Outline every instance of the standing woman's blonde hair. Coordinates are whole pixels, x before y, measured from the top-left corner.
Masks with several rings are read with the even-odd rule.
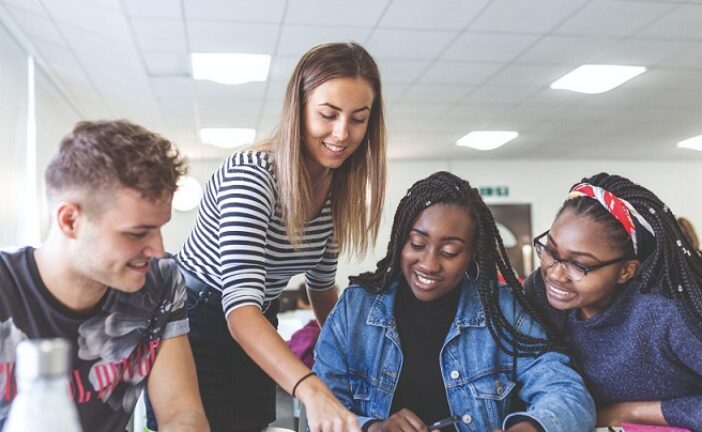
[[[278,184],[278,199],[291,243],[297,247],[308,216],[312,212],[311,182],[303,157],[303,112],[305,104],[313,90],[329,80],[337,78],[361,78],[367,81],[374,93],[367,131],[360,146],[339,168],[332,170],[330,193],[335,238],[341,251],[349,251],[358,255],[364,255],[369,245],[376,241],[384,200],[386,168],[386,135],[379,69],[370,54],[357,43],[330,43],[313,47],[300,59],[288,83],[279,124],[270,137],[254,147],[270,150],[273,156]]]

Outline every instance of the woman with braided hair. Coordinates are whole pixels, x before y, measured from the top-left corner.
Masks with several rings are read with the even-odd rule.
[[[552,344],[536,320],[513,272],[492,215],[477,191],[469,183],[450,173],[438,172],[414,184],[398,205],[386,256],[377,264],[377,271],[354,277],[325,324],[316,347],[315,371],[349,410],[358,416],[358,422],[364,431],[384,431],[423,432],[454,426],[459,431],[491,431],[500,428],[510,431],[591,431],[594,426],[594,404],[580,376],[568,365],[569,359]],[[526,410],[509,414],[511,399],[516,395],[526,403]],[[510,286],[500,287],[497,282],[498,269]]]
[[[549,231],[537,237],[533,242],[542,265],[526,280],[526,291],[535,301],[559,339],[565,344],[584,376],[597,405],[598,425],[615,425],[624,422],[679,426],[702,432],[702,259],[683,234],[669,208],[653,193],[623,177],[602,173],[583,180],[572,188]]]

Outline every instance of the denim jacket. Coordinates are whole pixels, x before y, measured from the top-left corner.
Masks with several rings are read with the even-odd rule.
[[[484,309],[470,279],[464,277],[455,319],[451,325],[440,353],[440,365],[451,413],[462,418],[456,425],[458,432],[489,431],[498,428],[505,429],[526,418],[534,420],[547,432],[565,432],[592,431],[595,425],[595,405],[581,377],[569,366],[570,360],[565,354],[548,352],[537,357],[513,358],[498,347],[486,326]],[[347,288],[325,323],[316,347],[314,370],[341,402],[357,416],[360,427],[372,419],[388,419],[403,360],[403,355],[394,316],[394,302],[399,283],[395,282],[385,293],[373,294],[358,285]],[[520,332],[536,337],[544,337],[544,331],[514,302],[510,288],[501,288],[500,305],[506,317]],[[510,414],[510,401],[515,391],[526,404],[528,410]]]

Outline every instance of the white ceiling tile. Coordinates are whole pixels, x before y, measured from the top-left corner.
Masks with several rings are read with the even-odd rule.
[[[382,84],[382,88],[384,103],[387,104],[397,101],[406,92],[409,87],[409,83],[398,83],[390,81],[384,80]]]
[[[90,2],[96,5],[113,10],[118,11],[122,10],[121,9],[120,0],[87,0]],[[45,1],[61,1],[59,0],[42,0]]]
[[[440,104],[418,103],[396,103],[388,107],[387,113],[389,120],[395,123],[400,119],[417,122],[418,120],[425,121],[432,121],[439,118],[454,106],[451,104]]]
[[[446,30],[450,29],[461,30],[482,10],[489,0],[473,0],[469,1],[455,0],[445,0],[437,2],[430,2],[423,0],[402,0],[400,1],[393,1],[385,12],[378,26],[383,28],[424,29],[433,29]]]
[[[227,22],[216,22],[191,20],[187,22],[187,28],[190,50],[194,52],[233,52],[259,54],[273,54],[279,30],[278,26],[270,24],[258,24]]]
[[[142,0],[121,0],[129,16],[135,17],[154,18],[168,18],[179,19],[183,17],[180,5],[181,1],[179,0],[150,0],[146,1]]]
[[[15,23],[19,26],[24,34],[33,40],[41,40],[58,44],[64,44],[60,33],[52,21],[43,14],[38,14],[19,7],[7,6],[7,9]]]
[[[700,45],[694,42],[690,42],[632,39],[628,39],[614,45],[592,58],[592,62],[603,64],[640,65],[649,67],[660,63],[663,59],[671,57],[674,54],[691,47],[699,47]]]
[[[297,0],[290,2],[284,19],[285,23],[296,24],[325,25],[338,25],[345,26],[350,24],[367,27],[376,25],[389,0],[357,0],[352,2],[344,0]]]
[[[525,100],[535,92],[534,88],[520,87],[505,87],[481,86],[464,98],[464,102],[471,104],[505,105],[512,106]]]
[[[7,7],[15,6],[32,13],[40,15],[45,15],[46,13],[45,9],[42,4],[40,0],[1,0],[0,3],[4,4]]]
[[[699,118],[700,126],[702,126],[702,92],[688,91],[681,90],[675,91],[668,90],[659,93],[654,97],[648,100],[648,103],[651,108],[666,109],[699,110],[700,114]]]
[[[566,34],[615,36],[627,36],[633,34],[644,26],[670,11],[674,6],[670,4],[665,4],[608,0],[595,0],[580,10],[571,18],[557,28],[553,33]]]
[[[182,52],[187,51],[187,47],[184,24],[182,20],[160,19],[136,18],[132,18],[131,23],[138,45],[141,50],[153,50],[176,51]]]
[[[265,98],[266,102],[273,101],[282,101],[284,97],[287,88],[288,80],[278,79],[273,80],[268,80],[268,86],[266,91]]]
[[[503,66],[498,63],[477,63],[450,61],[437,61],[422,75],[418,82],[425,84],[460,84],[475,85],[484,82]]]
[[[157,77],[148,79],[155,96],[159,101],[163,101],[173,99],[184,99],[189,101],[193,101],[193,87],[192,80],[188,77]]]
[[[159,75],[190,75],[189,55],[185,52],[157,51],[143,51],[142,53],[148,73],[152,76]]]
[[[51,0],[43,2],[52,17],[60,23],[68,24],[115,41],[126,43],[132,39],[126,22],[127,18],[119,11],[85,0]]]
[[[398,102],[407,103],[447,104],[457,103],[470,89],[463,86],[453,86],[423,85],[417,84],[410,87],[406,93],[401,98]]]
[[[458,32],[419,31],[378,29],[372,35],[368,41],[366,46],[373,56],[377,58],[392,59],[415,60],[430,60],[435,58],[456,36]]]
[[[495,0],[490,5],[470,26],[470,30],[483,31],[512,32],[541,33],[549,31],[584,4],[588,0],[533,0],[527,1]]]
[[[282,101],[267,100],[263,103],[260,114],[261,118],[258,120],[260,121],[267,117],[270,117],[277,122],[281,113],[282,107]]]
[[[71,95],[72,99],[76,101],[81,112],[90,119],[95,119],[111,117],[112,114],[99,93],[89,85],[84,83],[76,84],[64,82],[63,88]]]
[[[570,66],[556,65],[527,65],[518,63],[509,65],[499,72],[486,83],[493,88],[502,86],[507,87],[512,87],[516,86],[534,89],[539,88],[546,88],[554,81],[572,70]]]
[[[337,26],[325,27],[317,26],[283,25],[281,35],[277,50],[277,53],[284,56],[300,56],[311,48],[319,44],[333,42],[352,42],[363,43],[367,38],[371,31],[371,27],[349,27]]]
[[[79,82],[86,80],[86,76],[81,66],[75,58],[72,52],[65,47],[48,42],[40,41],[34,41],[33,44],[38,51],[42,58],[47,64],[46,66],[56,73],[61,74],[64,79]]]
[[[278,0],[241,0],[233,1],[211,0],[185,0],[184,3],[185,14],[187,19],[207,20],[221,20],[245,22],[272,23],[279,23],[281,22],[286,2]],[[296,3],[289,3],[288,8],[296,7]]]
[[[481,104],[468,104],[462,103],[449,110],[444,116],[444,118],[449,121],[476,122],[483,123],[499,117],[507,108],[503,106],[488,106]]]
[[[65,37],[69,45],[79,60],[85,57],[100,59],[107,63],[115,65],[126,66],[130,68],[140,68],[141,64],[138,55],[134,46],[101,37],[76,27],[62,25],[61,30]]]
[[[185,98],[169,98],[165,99],[157,100],[161,111],[165,114],[171,114],[175,118],[179,120],[189,116],[191,118],[187,121],[193,121],[195,117],[192,117],[194,113],[194,101],[192,98],[189,100]]]
[[[466,32],[459,37],[445,52],[442,56],[442,60],[484,62],[509,62],[530,46],[537,40],[537,36],[526,35],[487,34],[487,33]]]
[[[287,81],[290,77],[295,67],[299,60],[299,56],[285,56],[277,55],[272,58],[269,74],[269,80],[278,80]]]
[[[692,43],[688,46],[687,46],[678,52],[667,57],[658,64],[660,66],[686,68],[693,68],[702,69],[702,44],[698,43]],[[675,46],[680,46],[683,44],[679,42]],[[702,74],[702,71],[698,72]]]
[[[380,71],[383,84],[391,82],[398,83],[409,83],[415,81],[428,66],[430,62],[426,60],[410,61],[412,60],[400,60],[378,59],[377,62]]]
[[[229,127],[254,128],[257,122],[261,105],[261,101],[249,101],[246,103],[236,102],[228,98],[198,98],[198,105],[199,121],[200,127]]]
[[[519,58],[519,62],[534,62],[577,65],[588,62],[597,55],[608,49],[616,40],[598,37],[548,36],[541,40]]]
[[[702,21],[702,5],[685,4],[680,6],[665,16],[645,28],[636,35],[638,36],[664,38],[674,38],[693,39],[697,40],[702,39],[702,27],[700,24]]]
[[[559,113],[563,109],[552,107],[535,107],[528,105],[520,105],[508,109],[503,113],[503,117],[517,120],[521,122],[526,121],[539,125],[545,122],[550,122],[553,117]]]
[[[108,63],[101,59],[92,57],[80,57],[80,61],[94,84],[100,88],[109,90],[113,87],[117,87],[135,93],[142,92],[146,95],[150,95],[150,88],[144,72],[140,70],[127,67],[115,67],[114,64]],[[114,93],[118,90],[111,91]]]

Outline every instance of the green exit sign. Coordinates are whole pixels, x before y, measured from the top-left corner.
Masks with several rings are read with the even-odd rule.
[[[481,196],[486,197],[509,197],[509,186],[482,186],[478,188]]]

